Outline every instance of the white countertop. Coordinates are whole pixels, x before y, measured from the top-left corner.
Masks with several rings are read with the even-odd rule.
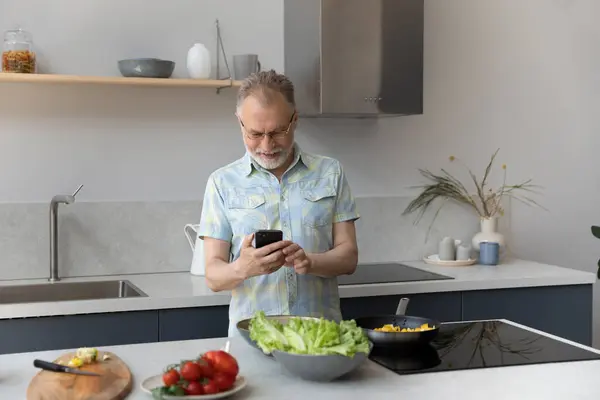
[[[60,282],[72,282],[127,279],[145,293],[148,297],[71,301],[6,304],[0,304],[0,319],[58,315],[161,309],[229,305],[230,292],[215,293],[208,288],[203,277],[183,273],[163,273],[75,278],[65,278]],[[476,265],[464,267],[449,267],[429,265],[421,261],[401,261],[402,264],[453,277],[453,280],[438,280],[340,286],[340,294],[341,298],[385,295],[429,293],[543,286],[593,284],[597,277],[592,273],[566,268],[522,260],[511,260],[497,266],[488,266]],[[0,297],[3,285],[48,284],[46,279],[27,280],[0,281]]]
[[[600,398],[600,387],[597,383],[597,378],[600,374],[600,361],[569,362],[442,372],[435,372],[406,375],[398,375],[371,361],[366,361],[360,368],[339,381],[324,383],[306,382],[292,376],[280,368],[276,361],[266,357],[243,341],[241,337],[231,338],[230,352],[237,358],[240,368],[240,374],[247,378],[249,385],[235,396],[235,400],[256,399],[358,399],[367,398],[371,400],[397,398],[408,399],[481,400],[533,400],[537,399],[550,400],[596,400]],[[103,347],[99,350],[115,352],[130,368],[134,379],[134,388],[127,400],[151,399],[150,395],[142,391],[139,386],[141,381],[150,376],[160,374],[166,365],[197,355],[205,351],[220,348],[226,343],[226,338]],[[30,380],[39,371],[32,366],[33,359],[53,360],[68,350],[0,355],[0,391],[5,399],[24,399]],[[596,352],[600,351],[564,340],[570,344]]]

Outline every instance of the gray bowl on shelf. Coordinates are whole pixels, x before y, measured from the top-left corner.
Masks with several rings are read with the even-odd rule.
[[[350,357],[339,355],[309,355],[288,353],[276,350],[273,351],[273,356],[278,363],[291,374],[303,380],[319,382],[328,382],[340,378],[361,366],[367,359],[374,345],[369,341],[369,354],[362,352],[355,353],[354,357]]]
[[[156,78],[170,78],[174,70],[175,62],[167,60],[163,60],[154,58],[138,58],[136,59],[127,59],[118,61],[118,67],[121,74],[125,77]]]

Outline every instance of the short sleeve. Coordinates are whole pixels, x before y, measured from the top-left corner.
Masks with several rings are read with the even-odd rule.
[[[356,203],[347,180],[342,166],[339,164],[339,174],[335,211],[333,223],[358,220],[360,216],[357,210]]]
[[[218,239],[230,242],[232,238],[232,230],[227,217],[224,202],[213,175],[211,175],[207,182],[204,198],[202,206],[201,218],[198,230],[198,236],[203,239],[207,237]]]

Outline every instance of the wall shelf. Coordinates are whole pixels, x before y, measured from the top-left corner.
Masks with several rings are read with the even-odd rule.
[[[0,72],[0,83],[24,83],[47,84],[60,84],[64,85],[81,84],[112,85],[158,87],[181,87],[212,88],[216,89],[217,95],[223,89],[234,87],[240,87],[242,82],[232,79],[230,70],[225,53],[221,37],[218,18],[215,22],[217,37],[217,56],[216,61],[217,79],[198,79],[176,78],[146,78],[115,76],[87,76],[56,74],[38,74],[4,72]],[[220,67],[219,52],[221,52],[224,59],[226,68],[228,73],[228,77],[220,77],[219,71]]]
[[[214,88],[221,89],[229,87],[239,87],[242,82],[229,79],[214,80],[173,78],[140,78],[112,76],[86,76],[51,74],[34,74],[12,73],[0,73],[0,82],[63,84],[67,85],[74,84],[90,84],[113,85],[138,86],[179,87],[193,87]]]

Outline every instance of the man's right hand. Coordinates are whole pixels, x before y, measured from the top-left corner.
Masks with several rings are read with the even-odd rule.
[[[266,246],[257,249],[252,246],[254,234],[250,234],[245,237],[242,243],[239,257],[235,262],[234,267],[236,271],[237,275],[245,279],[255,276],[269,274],[276,271],[284,265],[286,257],[282,250],[293,242],[285,240],[270,244]]]

